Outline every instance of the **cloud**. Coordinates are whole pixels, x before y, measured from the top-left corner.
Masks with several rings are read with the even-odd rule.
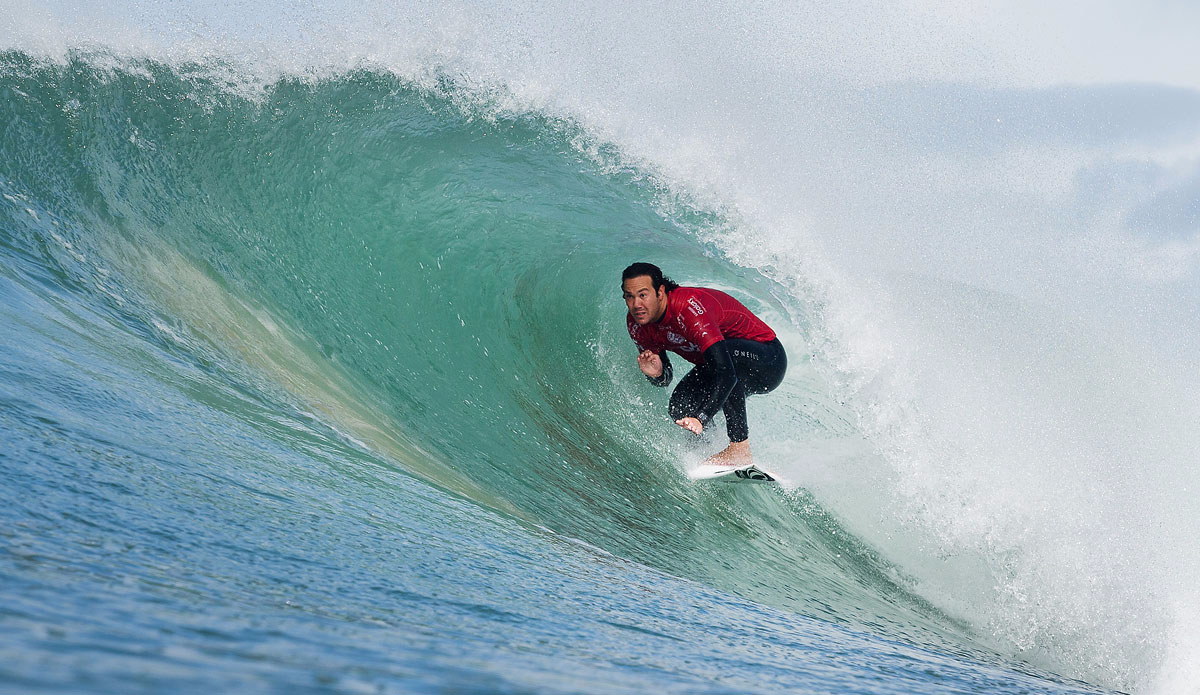
[[[1126,217],[1126,225],[1130,230],[1182,238],[1200,236],[1200,164],[1192,170],[1191,174],[1178,184],[1161,191],[1155,195],[1147,202],[1132,210]]]
[[[960,84],[903,84],[882,86],[866,92],[870,110],[892,121],[891,129],[925,149],[990,153],[1018,147],[1064,146],[1074,148],[1107,148],[1135,145],[1155,147],[1192,142],[1200,138],[1200,90],[1151,84],[1130,84],[1025,88],[1010,88]]]

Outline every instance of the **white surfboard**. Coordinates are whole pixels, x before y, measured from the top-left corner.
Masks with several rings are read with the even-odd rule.
[[[703,464],[687,472],[691,480],[715,482],[751,483],[778,483],[778,476],[753,464],[741,466]]]

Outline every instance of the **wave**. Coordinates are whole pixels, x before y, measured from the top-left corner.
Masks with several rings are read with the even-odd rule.
[[[98,304],[131,332],[197,368],[235,374],[236,389],[307,412],[355,445],[457,495],[624,557],[779,606],[921,642],[1005,653],[1072,676],[1130,689],[1187,681],[1195,596],[1184,580],[1200,563],[1187,539],[1200,510],[1185,494],[1193,398],[1186,297],[1192,282],[1187,244],[1121,235],[1102,216],[1148,204],[1146,192],[1112,179],[1136,150],[1164,160],[1195,132],[1179,125],[1196,107],[1188,91],[1150,88],[1151,98],[1174,99],[1172,125],[1082,132],[1046,90],[905,84],[843,86],[805,75],[808,100],[770,108],[765,118],[737,105],[780,98],[770,92],[718,94],[723,110],[693,116],[684,108],[694,77],[673,84],[675,109],[653,119],[655,83],[647,77],[636,109],[607,82],[585,95],[500,64],[409,50],[417,71],[374,66],[249,71],[240,61],[132,58],[99,51],[50,60],[13,50],[0,61],[6,135],[0,147],[6,258],[48,272],[54,285]],[[703,489],[685,484],[678,465],[702,454],[678,446],[662,400],[636,377],[615,278],[633,260],[657,260],[678,280],[726,288],[777,327],[795,358],[782,391],[750,406],[757,453],[789,478],[787,494]],[[978,124],[998,103],[1027,120],[971,150]],[[1143,89],[1103,94],[1118,106],[1147,96]],[[1183,183],[1158,178],[1155,195]],[[948,119],[961,131],[943,138]]]
[[[843,620],[893,611],[890,597],[906,593],[888,576],[892,568],[852,539],[839,540],[839,526],[806,496],[759,499],[760,509],[685,484],[676,462],[689,455],[672,444],[675,429],[660,417],[662,396],[642,390],[629,354],[616,278],[632,254],[671,253],[680,277],[714,278],[721,286],[758,288],[746,301],[777,323],[787,321],[778,286],[713,257],[694,236],[715,218],[697,211],[664,213],[660,192],[632,171],[616,175],[577,153],[575,134],[533,115],[487,121],[389,75],[365,72],[318,84],[280,83],[260,102],[230,96],[220,85],[186,80],[167,66],[143,65],[144,71],[97,72],[87,61],[54,68],[10,57],[25,74],[9,85],[26,108],[13,116],[27,128],[39,157],[9,182],[7,213],[20,249],[54,266],[148,337],[186,351],[192,361],[228,368],[252,385],[282,392],[360,445],[387,454],[404,469],[475,501],[629,557]],[[798,592],[795,584],[808,572],[835,584],[832,594]],[[866,582],[882,597],[856,589],[854,603],[828,608],[853,582]],[[936,612],[911,595],[905,628]],[[774,421],[804,421],[802,411],[774,407]],[[707,528],[733,524],[736,534],[706,541]],[[714,566],[695,566],[697,553],[729,556]]]

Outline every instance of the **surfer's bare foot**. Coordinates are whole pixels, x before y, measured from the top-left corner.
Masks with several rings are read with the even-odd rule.
[[[749,442],[746,440],[741,442],[732,442],[722,451],[714,455],[705,461],[705,464],[723,466],[742,466],[752,464],[752,459]]]

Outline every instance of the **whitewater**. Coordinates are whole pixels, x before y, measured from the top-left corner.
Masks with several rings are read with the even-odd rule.
[[[952,2],[750,4],[328,3],[5,3],[0,34],[0,692],[909,693],[1200,693],[1200,460],[1200,54],[1192,44],[1200,11],[1174,2],[986,6]],[[637,260],[655,262],[677,281],[729,291],[774,327],[789,352],[789,374],[777,392],[747,401],[755,458],[785,477],[781,488],[696,485],[683,472],[723,445],[719,435],[692,449],[665,416],[667,393],[644,383],[625,326],[619,271]]]

